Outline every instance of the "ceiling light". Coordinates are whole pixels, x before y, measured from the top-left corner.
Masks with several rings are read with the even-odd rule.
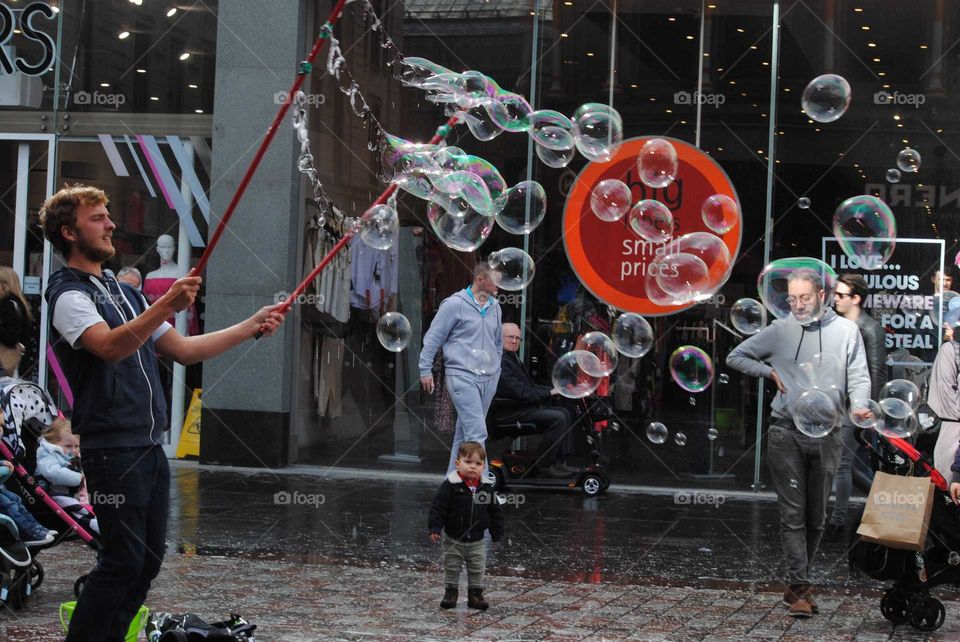
[[[763,61],[762,64],[764,66],[769,66],[770,63],[767,61]]]
[[[129,0],[130,3],[135,5],[138,6],[142,6],[143,0]]]
[[[204,113],[202,109],[197,109],[196,108],[195,113],[200,114]]]
[[[104,83],[100,83],[100,87],[106,88],[110,87],[110,84],[106,82],[102,82]]]
[[[567,33],[562,33],[559,35],[563,38],[565,38],[569,37]]]
[[[19,29],[14,29],[13,32],[15,34],[21,34],[21,30]]]
[[[694,38],[694,36],[692,35],[687,35],[686,38],[688,40],[693,40]]]
[[[151,96],[150,99],[152,101],[159,101],[159,97],[155,96]]]
[[[876,43],[870,42],[866,45],[869,47],[874,48],[877,46]]]
[[[920,47],[920,49],[927,49],[928,47],[929,46],[925,44],[921,44]]]
[[[126,39],[130,36],[130,32],[128,31],[123,31],[118,34],[118,38],[121,40],[125,40]]]
[[[715,4],[710,4],[706,6],[708,7],[706,8],[711,9],[716,9],[717,7],[717,5]]]
[[[671,109],[665,109],[665,112],[669,114],[671,114],[673,113]]]
[[[883,84],[881,88],[888,89],[892,86],[889,84]]]
[[[669,16],[668,21],[675,22],[676,20],[676,18],[674,17],[670,17]]]
[[[855,7],[857,8],[854,8],[854,12],[862,13],[864,11],[863,8],[859,7]]]
[[[167,12],[165,16],[169,18],[174,16],[177,12],[177,8],[173,7],[174,8],[170,8]]]
[[[179,56],[179,60],[181,61],[185,61],[190,58],[191,54],[188,52],[184,52]]]
[[[136,69],[137,74],[138,73],[146,73],[147,71],[148,70],[141,68]]]
[[[188,87],[193,89],[197,89],[199,87],[195,84],[189,84]]]
[[[886,76],[886,72],[881,72],[883,71],[879,72],[878,71],[878,76],[882,77],[885,76]]]
[[[633,88],[638,88],[638,85],[636,84],[631,84],[630,87]]]
[[[717,151],[723,151],[723,147],[719,147],[718,146]]]
[[[876,57],[872,59],[873,61],[878,63],[880,62],[880,58],[878,57]]]
[[[573,2],[569,0],[568,0],[564,2],[565,7],[566,6],[573,6]]]
[[[589,57],[593,57],[595,54],[592,52],[588,52],[585,54]]]
[[[784,91],[788,93],[792,91],[791,90],[789,87],[785,87],[784,90]]]
[[[735,30],[739,33],[743,33],[745,32],[743,28],[739,28],[739,27]]]
[[[863,25],[862,27],[861,25],[861,30],[868,31],[870,30],[870,27],[865,25]]]

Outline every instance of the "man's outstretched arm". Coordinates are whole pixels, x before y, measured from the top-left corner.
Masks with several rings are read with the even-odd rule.
[[[259,331],[263,330],[264,336],[272,336],[282,322],[284,317],[278,310],[284,304],[280,303],[264,307],[247,319],[225,329],[196,336],[185,337],[174,329],[167,331],[156,342],[157,350],[185,366],[215,357],[249,339],[254,338]]]

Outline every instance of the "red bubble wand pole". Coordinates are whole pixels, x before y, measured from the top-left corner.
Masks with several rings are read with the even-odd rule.
[[[309,285],[327,266],[335,256],[339,252],[346,246],[356,232],[350,231],[343,235],[340,239],[304,279],[276,311],[283,315],[287,314],[294,303],[303,293]],[[458,121],[458,116],[454,115],[442,126],[438,128],[435,134],[427,144],[435,145],[442,141],[447,136]],[[384,204],[397,189],[397,184],[393,183],[387,187],[360,218],[361,222],[367,219],[373,207],[377,205]],[[262,329],[256,336],[258,340],[263,334]]]
[[[334,24],[339,20],[347,0],[338,0],[313,45],[306,59],[299,64],[296,80],[288,93],[288,100],[284,101],[241,180],[236,191],[227,207],[196,266],[190,271],[189,276],[196,276],[201,274],[214,249],[217,245],[228,223],[282,122],[286,116],[295,95],[301,88],[312,68],[312,64],[331,35]]]

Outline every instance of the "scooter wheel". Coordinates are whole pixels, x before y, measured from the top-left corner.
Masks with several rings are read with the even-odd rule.
[[[583,478],[581,485],[584,494],[589,497],[593,497],[599,494],[604,489],[603,485],[603,481],[600,477],[591,474]]]
[[[913,627],[921,631],[933,631],[939,628],[943,623],[945,619],[945,609],[942,603],[938,600],[929,596],[915,606],[910,616],[910,622]]]
[[[909,606],[905,597],[902,592],[894,588],[886,591],[880,603],[880,609],[883,616],[889,621],[895,624],[904,624],[910,621],[910,613]]]

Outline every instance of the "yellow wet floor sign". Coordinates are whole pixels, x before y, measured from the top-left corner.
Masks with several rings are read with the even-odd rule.
[[[177,458],[194,457],[199,457],[200,443],[201,401],[202,389],[194,389],[190,404],[181,429],[177,451]]]

